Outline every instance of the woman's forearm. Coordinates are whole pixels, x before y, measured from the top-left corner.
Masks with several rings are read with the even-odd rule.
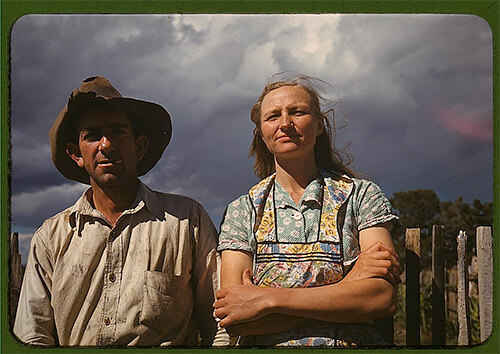
[[[279,333],[292,329],[313,319],[331,322],[361,322],[377,318],[393,316],[396,307],[394,287],[383,279],[366,279],[370,282],[362,281],[353,281],[345,284],[339,283],[321,287],[312,288],[268,289],[267,300],[262,302],[260,311],[270,313],[262,318],[229,326],[227,330],[232,335],[255,335]]]
[[[266,311],[274,313],[286,314],[313,319],[332,322],[356,322],[365,321],[377,318],[393,316],[396,308],[396,291],[394,286],[384,279],[376,278],[371,278],[356,281],[342,282],[325,286],[310,288],[276,289],[269,293],[269,307]]]
[[[280,314],[332,322],[359,322],[392,315],[396,309],[395,293],[395,287],[386,280],[378,278],[370,278],[361,280],[349,281],[342,281],[330,285],[308,288],[262,288],[249,283],[224,289],[218,292],[217,299],[215,304],[216,314],[221,320],[221,326],[226,327],[235,324],[258,320],[270,314]]]
[[[350,272],[338,283],[322,286],[306,288],[264,288],[253,285],[249,270],[251,263],[250,255],[240,252],[224,252],[222,266],[223,289],[217,291],[217,300],[214,304],[216,316],[221,319],[220,326],[225,327],[243,323],[250,323],[264,318],[269,315],[287,315],[309,320],[313,319],[331,322],[360,322],[393,315],[396,308],[396,286],[399,281],[399,266],[390,235],[385,227],[374,227],[360,231],[360,244],[362,251]],[[277,329],[280,324],[275,316],[269,316],[264,323],[257,322],[242,327],[242,331],[259,330],[259,324],[273,327],[273,320]]]

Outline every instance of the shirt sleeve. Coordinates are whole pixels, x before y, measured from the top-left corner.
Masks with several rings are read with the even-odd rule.
[[[194,272],[196,277],[195,300],[195,314],[201,336],[201,342],[202,346],[222,346],[229,345],[229,336],[226,331],[219,326],[214,314],[213,304],[215,300],[215,295],[220,286],[220,260],[216,249],[217,245],[217,232],[210,218],[204,209],[200,206],[199,224],[196,237],[197,241]]]
[[[32,239],[29,254],[23,279],[17,311],[13,330],[18,339],[25,344],[53,346],[57,344],[57,337],[53,310],[51,304],[52,274],[52,268],[50,252],[43,241],[44,227],[42,226],[34,235]]]
[[[228,205],[224,214],[221,224],[218,249],[219,251],[228,250],[239,250],[254,253],[254,241],[252,228],[253,222],[253,210],[248,195],[243,195]]]
[[[356,202],[357,206],[356,211],[358,222],[358,230],[362,230],[380,224],[391,221],[393,225],[398,223],[398,216],[393,213],[391,204],[388,199],[382,191],[379,186],[372,182],[366,181],[362,182],[356,194]]]

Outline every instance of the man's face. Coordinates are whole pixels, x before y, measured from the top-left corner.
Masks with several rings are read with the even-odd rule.
[[[120,186],[135,182],[137,178],[137,164],[142,158],[147,147],[147,137],[143,135],[136,139],[132,125],[125,112],[118,110],[99,110],[82,115],[78,127],[78,146],[68,143],[67,150],[71,158],[77,163],[80,168],[85,168],[90,177],[92,186],[94,182],[102,188]]]

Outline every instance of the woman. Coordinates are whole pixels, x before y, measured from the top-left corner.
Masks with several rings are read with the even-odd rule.
[[[221,288],[214,306],[221,325],[233,335],[241,335],[240,344],[249,346],[300,345],[350,346],[361,345],[388,345],[377,334],[370,321],[375,318],[391,316],[395,310],[395,287],[399,281],[400,270],[390,233],[392,225],[397,220],[386,197],[374,183],[356,178],[354,173],[343,163],[340,154],[333,149],[328,114],[321,111],[320,98],[313,79],[305,76],[298,76],[290,79],[269,81],[251,112],[251,119],[255,123],[254,136],[250,153],[256,159],[254,169],[261,182],[228,206],[221,228],[219,249],[222,253]]]

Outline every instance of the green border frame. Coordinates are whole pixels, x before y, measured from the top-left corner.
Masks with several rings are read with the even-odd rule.
[[[499,231],[500,227],[498,207],[500,202],[499,197],[500,182],[498,178],[500,170],[499,150],[499,105],[497,101],[500,78],[499,74],[500,20],[500,0],[485,1],[481,0],[388,1],[366,0],[353,0],[349,1],[331,0],[302,1],[298,0],[281,1],[277,0],[259,1],[212,1],[208,0],[194,1],[178,1],[156,0],[145,1],[131,0],[84,0],[60,1],[40,0],[36,1],[10,0],[0,0],[1,30],[1,84],[0,88],[1,100],[0,166],[1,170],[0,189],[1,206],[0,210],[1,230],[0,252],[1,256],[1,320],[0,325],[1,333],[0,352],[5,353],[45,353],[49,352],[66,353],[118,353],[124,350],[119,348],[94,349],[90,348],[57,348],[53,349],[24,347],[17,343],[10,334],[8,326],[8,258],[9,213],[10,195],[9,190],[10,110],[10,31],[15,22],[24,15],[36,13],[45,14],[106,14],[118,13],[127,14],[142,13],[146,14],[177,13],[183,14],[194,13],[226,13],[231,14],[244,13],[249,14],[256,13],[352,13],[377,14],[388,13],[469,14],[479,16],[489,23],[493,36],[493,51],[494,155],[494,192],[495,218],[493,227],[494,251],[495,258],[500,255]],[[438,351],[461,353],[500,353],[499,276],[499,260],[495,259],[495,281],[493,334],[485,343],[472,347],[463,347],[443,348]],[[129,348],[126,352],[137,353],[149,353],[167,350],[171,353],[184,353],[202,350],[228,351],[235,348],[189,349]],[[439,349],[434,347],[423,347],[417,348],[399,347],[390,350],[396,351],[426,352]],[[238,353],[268,353],[271,349],[237,349]],[[285,349],[287,353],[310,352],[323,349]],[[389,350],[354,349],[358,352],[364,353]]]

